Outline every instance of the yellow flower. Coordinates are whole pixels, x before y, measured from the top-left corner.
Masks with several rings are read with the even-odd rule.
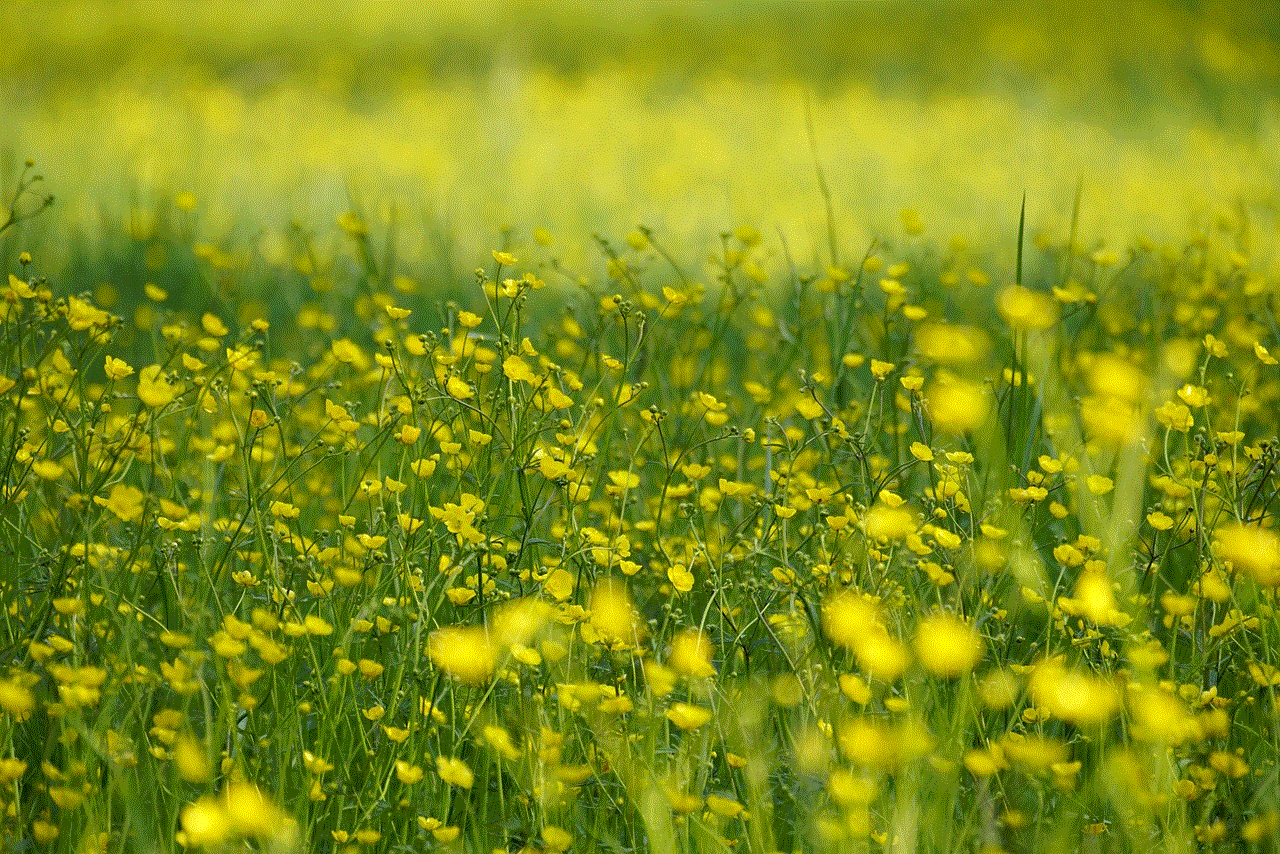
[[[982,658],[984,645],[981,637],[971,625],[957,617],[949,614],[938,614],[925,620],[918,626],[914,645],[921,664],[929,671],[939,676],[948,677],[961,676],[973,669]]]
[[[468,383],[456,376],[450,376],[446,384],[446,391],[453,397],[459,400],[466,400],[474,396],[474,392]]]
[[[1195,408],[1199,408],[1204,406],[1208,403],[1210,398],[1208,390],[1203,387],[1187,384],[1177,390],[1177,395],[1188,407]]]
[[[470,790],[474,782],[474,774],[464,761],[455,758],[440,756],[436,758],[437,771],[441,779],[446,783]]]
[[[1060,660],[1051,659],[1036,666],[1030,678],[1029,687],[1031,697],[1036,706],[1043,707],[1056,718],[1081,726],[1104,723],[1118,709],[1120,697],[1112,682],[1066,668]]]
[[[872,695],[870,687],[866,681],[856,674],[844,673],[839,676],[839,684],[841,692],[852,701],[860,705],[864,705],[870,701]]]
[[[282,501],[273,501],[269,506],[269,513],[276,518],[285,519],[297,519],[301,512],[299,508],[292,504]]]
[[[870,540],[901,540],[916,531],[916,520],[914,515],[906,506],[891,506],[886,503],[878,503],[868,510],[863,520],[865,533]]]
[[[691,730],[701,727],[710,721],[712,714],[709,709],[681,702],[676,702],[666,712],[667,718],[681,730]]]
[[[549,574],[544,583],[543,588],[547,595],[557,602],[566,600],[573,594],[576,584],[574,575],[563,568],[557,568]]]
[[[128,363],[123,360],[107,355],[105,358],[105,372],[109,380],[121,380],[133,374],[134,370]]]
[[[318,615],[310,614],[305,617],[303,621],[303,626],[307,634],[314,636],[327,636],[333,632],[333,626]]]
[[[40,460],[32,463],[31,468],[32,472],[42,479],[49,480],[55,480],[61,476],[65,471],[62,465],[56,461],[52,460]]]
[[[870,363],[870,369],[876,380],[884,380],[895,367],[893,363],[881,361],[873,358]]]
[[[71,330],[82,331],[97,326],[106,327],[110,321],[110,316],[107,312],[97,308],[90,303],[72,295],[68,300],[66,310],[66,317]]]
[[[934,381],[926,395],[926,406],[931,420],[937,429],[959,435],[978,427],[986,419],[988,412],[988,401],[981,387],[961,380],[953,380],[948,382]]]
[[[511,381],[519,381],[534,385],[538,383],[538,378],[529,367],[527,363],[518,355],[512,355],[503,360],[503,372]]]
[[[546,845],[547,850],[558,852],[567,851],[572,844],[573,838],[569,832],[559,827],[552,825],[545,826],[541,833],[542,840]]]
[[[1101,475],[1094,474],[1089,476],[1086,480],[1089,491],[1095,495],[1103,495],[1112,491],[1114,487],[1114,483],[1112,479]]]
[[[27,720],[35,708],[35,698],[28,688],[16,679],[0,681],[0,708],[6,712],[19,722]],[[0,775],[1,780],[4,775]]]
[[[183,735],[173,747],[173,760],[180,777],[188,782],[195,783],[203,783],[211,779],[212,773],[206,750],[196,739],[189,735]]]
[[[8,280],[8,287],[3,295],[6,299],[15,300],[18,298],[28,299],[33,298],[37,295],[35,290],[32,289],[28,283],[9,273]]]
[[[196,847],[212,847],[226,840],[232,833],[231,824],[226,812],[217,800],[209,796],[205,796],[183,808],[180,819],[186,845]]]
[[[353,364],[359,361],[362,355],[360,347],[348,338],[344,338],[334,341],[330,347],[334,356],[338,361],[348,364]]]
[[[561,391],[557,387],[552,386],[545,391],[547,404],[553,408],[558,409],[567,409],[573,405],[573,399],[569,396]]]
[[[828,597],[822,608],[822,623],[824,632],[832,642],[849,649],[855,650],[859,648],[866,637],[878,629],[876,607],[866,598],[852,590],[844,590]]]
[[[142,369],[139,375],[137,390],[137,395],[144,405],[150,408],[161,408],[174,400],[177,394],[176,388],[169,383],[164,375],[162,366],[154,364]]]
[[[676,563],[667,569],[667,576],[673,587],[679,592],[684,593],[689,592],[693,588],[695,580],[693,575],[684,564]]]
[[[434,827],[430,832],[439,843],[446,844],[452,842],[460,835],[461,827],[454,825]]]
[[[965,767],[970,773],[977,777],[990,777],[1007,765],[990,750],[973,749],[966,752],[962,760]]]
[[[590,601],[590,624],[606,642],[633,643],[643,637],[643,626],[637,615],[626,586],[622,581],[606,580],[597,584],[592,593]]]
[[[1166,427],[1182,432],[1187,432],[1194,424],[1194,418],[1189,407],[1172,401],[1167,401],[1155,410],[1156,419]]]
[[[1011,327],[1019,329],[1040,330],[1047,329],[1057,321],[1057,307],[1048,295],[1033,291],[1020,285],[1012,285],[1001,292],[997,301],[997,309]]]
[[[411,785],[420,781],[424,775],[424,771],[421,767],[403,760],[395,760],[395,770],[398,780],[404,785]]]
[[[859,662],[869,675],[885,682],[895,682],[910,663],[909,651],[903,644],[890,636],[883,628],[878,627],[859,643],[856,653]]]
[[[824,412],[823,406],[813,398],[808,396],[803,396],[795,404],[796,411],[806,420],[812,420],[821,416]]]
[[[505,758],[511,761],[519,760],[521,754],[512,741],[510,734],[503,726],[488,725],[483,728],[483,735],[486,742]]]
[[[218,317],[210,313],[206,313],[202,316],[201,323],[202,327],[207,334],[214,337],[221,337],[227,335],[229,330]]]
[[[1219,556],[1232,562],[1234,566],[1250,574],[1261,584],[1271,587],[1280,586],[1280,537],[1273,530],[1257,526],[1233,523],[1219,526],[1215,533],[1215,540]]]
[[[695,629],[689,629],[678,634],[673,638],[669,662],[670,666],[683,675],[693,677],[707,677],[714,676],[716,672],[711,659],[715,649],[705,635]]]
[[[435,666],[446,673],[464,682],[483,683],[493,674],[498,662],[498,648],[490,639],[482,626],[454,627],[441,628],[430,635],[427,652]]]
[[[106,499],[99,496],[94,496],[94,502],[110,511],[123,521],[129,522],[141,517],[144,508],[146,496],[139,488],[129,485],[115,484]]]

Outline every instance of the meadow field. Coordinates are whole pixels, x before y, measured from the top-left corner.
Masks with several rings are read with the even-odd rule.
[[[1280,12],[1265,3],[641,3],[465,3],[0,2],[0,851],[25,852],[749,852],[753,853],[1280,852],[1280,415]]]

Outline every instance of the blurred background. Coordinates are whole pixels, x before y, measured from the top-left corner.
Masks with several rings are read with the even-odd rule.
[[[1029,233],[1064,241],[1080,189],[1080,236],[1098,247],[1183,241],[1228,220],[1253,243],[1241,249],[1273,269],[1280,168],[1280,4],[1269,2],[736,2],[678,3],[537,1],[500,3],[348,2],[7,2],[0,3],[0,188],[9,194],[24,159],[34,159],[57,203],[52,213],[25,225],[23,240],[44,245],[46,273],[103,249],[102,235],[124,230],[140,239],[166,222],[222,252],[281,262],[293,254],[290,234],[311,233],[316,248],[343,239],[337,218],[353,210],[377,233],[395,232],[397,251],[438,275],[464,275],[499,244],[519,250],[539,228],[566,260],[594,258],[593,233],[619,240],[640,223],[654,229],[675,253],[713,249],[720,233],[748,224],[801,260],[821,258],[828,228],[817,167],[829,185],[836,232],[846,254],[859,255],[874,236],[903,233],[906,209],[936,246],[956,238],[1012,249],[1021,197],[1026,192]]]

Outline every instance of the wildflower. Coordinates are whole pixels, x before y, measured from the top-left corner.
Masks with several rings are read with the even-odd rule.
[[[619,581],[606,580],[597,584],[591,595],[589,609],[591,613],[590,624],[606,642],[632,643],[643,637],[643,627],[636,613],[625,584]]]
[[[138,397],[148,408],[157,409],[163,407],[174,400],[177,395],[177,391],[167,380],[164,375],[162,365],[152,365],[142,369],[139,375],[137,390]]]
[[[680,674],[691,677],[707,677],[714,676],[716,672],[711,660],[714,653],[714,647],[704,634],[694,629],[689,629],[678,634],[673,638],[669,664]]]
[[[837,731],[836,741],[841,753],[855,764],[873,768],[890,768],[903,763],[913,761],[928,753],[932,745],[932,736],[918,723],[888,724],[857,716],[842,724]]]
[[[685,730],[697,729],[710,721],[712,714],[710,710],[702,707],[681,702],[676,702],[666,712],[667,718],[680,729]]]
[[[218,797],[206,796],[183,808],[180,818],[185,845],[211,847],[237,836],[260,839],[288,839],[294,829],[292,821],[255,786],[247,783],[231,783]]]
[[[922,356],[935,363],[948,366],[969,364],[984,358],[990,347],[990,342],[986,333],[979,329],[967,326],[939,323],[929,323],[920,327],[916,334],[916,348]]]
[[[308,614],[303,621],[303,625],[306,633],[315,636],[325,636],[331,634],[334,630],[332,625],[317,615],[313,614]]]
[[[667,576],[672,585],[678,592],[686,593],[693,589],[695,579],[693,575],[683,563],[676,563],[667,569]]]
[[[466,400],[474,397],[474,392],[469,384],[456,375],[449,377],[446,383],[446,391],[453,397],[459,400]]]
[[[1200,408],[1206,406],[1210,399],[1208,390],[1203,387],[1187,384],[1177,390],[1177,395],[1189,408]]]
[[[959,435],[977,428],[986,419],[988,411],[988,401],[981,387],[961,380],[934,381],[926,395],[926,405],[930,418],[937,429]]]
[[[910,662],[909,652],[903,644],[890,636],[884,628],[878,628],[866,636],[859,644],[855,652],[860,664],[869,675],[884,682],[895,682],[906,669]]]
[[[332,353],[337,360],[346,364],[353,364],[358,362],[361,358],[362,354],[359,346],[348,338],[344,338],[339,340],[334,341],[331,346]]]
[[[208,335],[214,337],[222,337],[227,335],[229,331],[223,322],[216,316],[210,313],[204,313],[201,319],[201,326]]]
[[[220,844],[231,836],[232,828],[226,812],[215,798],[206,796],[183,808],[180,819],[185,844],[190,846],[210,847]]]
[[[1008,324],[1014,329],[1043,330],[1053,325],[1057,319],[1057,309],[1053,301],[1047,295],[1033,291],[1020,285],[1012,285],[1001,292],[997,301],[997,308]]]
[[[470,789],[474,782],[474,774],[466,763],[459,759],[440,756],[436,759],[437,771],[441,779],[446,783],[466,789]]]
[[[294,505],[283,501],[273,501],[269,506],[268,511],[272,516],[282,519],[297,519],[301,513],[300,509]]]
[[[1111,478],[1096,474],[1088,476],[1086,480],[1087,486],[1090,492],[1095,495],[1103,495],[1112,491],[1114,487],[1114,483]]]
[[[840,675],[838,682],[842,693],[852,701],[860,705],[864,705],[870,701],[872,695],[870,687],[865,680],[855,674],[844,673]]]
[[[404,785],[412,785],[420,781],[424,775],[424,769],[418,766],[404,760],[396,760],[394,764],[397,779]]]
[[[828,597],[822,608],[822,620],[823,630],[834,643],[849,649],[858,649],[864,639],[878,627],[875,607],[867,599],[853,591],[845,590]]]
[[[981,659],[983,652],[983,643],[980,635],[969,624],[954,616],[947,614],[938,614],[927,619],[918,627],[914,645],[921,664],[929,671],[939,676],[954,677],[962,675],[973,669]]]
[[[35,698],[26,685],[16,678],[0,681],[0,709],[6,712],[19,722],[27,720],[35,708]]]
[[[1164,689],[1152,686],[1145,686],[1131,692],[1129,700],[1135,737],[1145,741],[1174,745],[1200,740],[1204,735],[1201,723],[1176,696]]]
[[[1101,724],[1110,718],[1118,708],[1119,696],[1114,685],[1109,681],[1068,669],[1060,660],[1054,659],[1043,662],[1035,667],[1030,678],[1029,690],[1036,705],[1046,708],[1054,717],[1082,726]]]
[[[146,494],[140,489],[131,485],[115,484],[105,499],[100,496],[94,496],[94,502],[108,510],[118,517],[121,521],[130,522],[139,518],[142,514],[145,507]]]
[[[915,532],[917,523],[914,514],[904,506],[893,506],[882,500],[867,512],[863,520],[863,525],[868,538],[879,541],[900,540]]]
[[[800,416],[806,420],[812,420],[820,417],[825,411],[821,403],[809,396],[799,398],[795,405],[795,410]]]
[[[180,777],[188,782],[195,783],[203,783],[211,779],[212,773],[206,750],[199,742],[189,735],[185,735],[176,742],[173,751],[173,759],[175,767]]]
[[[519,759],[521,754],[512,741],[510,734],[504,727],[488,725],[483,728],[483,734],[485,741],[501,755],[510,761],[515,761]]]
[[[121,380],[133,374],[134,370],[128,363],[123,360],[107,355],[105,358],[104,370],[109,380]]]
[[[541,837],[546,846],[547,850],[555,852],[563,852],[568,850],[572,844],[573,836],[567,831],[555,825],[546,825],[541,832]]]
[[[573,574],[561,568],[557,568],[550,573],[543,584],[543,589],[549,597],[558,602],[567,600],[572,595],[576,585],[576,581]]]
[[[57,480],[65,471],[62,465],[53,460],[39,460],[32,463],[31,469],[34,474],[44,480]]]
[[[1155,409],[1155,414],[1159,422],[1166,427],[1181,432],[1188,432],[1194,424],[1194,418],[1189,407],[1172,401],[1168,401]]]
[[[1003,761],[1003,755],[997,744],[990,749],[973,749],[966,752],[962,759],[963,764],[970,773],[977,777],[990,777],[997,773],[1008,764]]]
[[[68,324],[72,330],[82,331],[97,327],[106,327],[110,322],[110,315],[106,312],[97,308],[90,303],[75,296],[70,296],[67,301],[66,316]],[[9,285],[13,285],[13,276]],[[31,296],[36,295],[31,291]]]
[[[510,355],[503,362],[503,372],[510,380],[522,382],[532,385],[538,384],[538,377],[529,367],[527,363],[518,355]]]
[[[434,632],[429,636],[428,651],[432,662],[446,673],[464,682],[482,683],[488,680],[497,666],[498,650],[482,627],[447,627]]]
[[[1219,526],[1214,534],[1218,555],[1255,578],[1260,583],[1269,587],[1280,586],[1280,536],[1270,529],[1254,525],[1232,523]]]

